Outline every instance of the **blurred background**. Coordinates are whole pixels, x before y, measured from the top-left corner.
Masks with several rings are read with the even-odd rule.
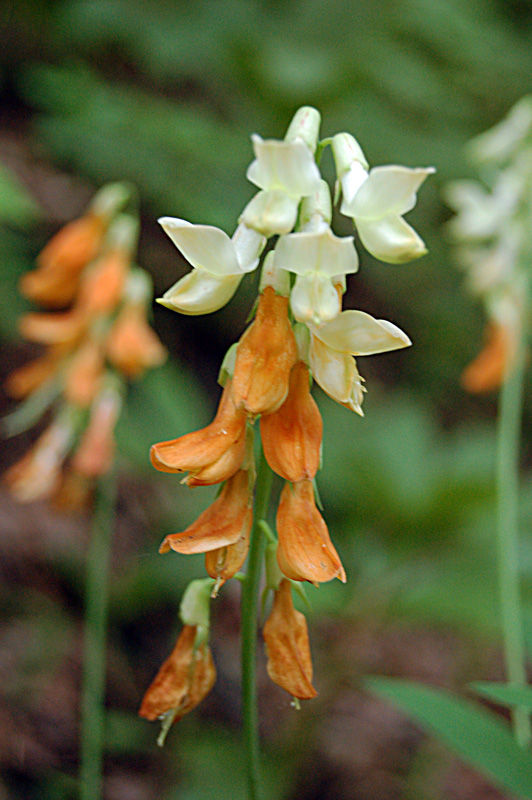
[[[128,178],[139,188],[142,219],[139,261],[152,275],[157,297],[189,269],[155,220],[163,214],[216,225],[232,234],[236,218],[254,191],[244,175],[252,156],[250,133],[280,138],[298,106],[312,104],[323,113],[322,137],[347,129],[358,138],[370,163],[436,167],[408,218],[428,245],[431,254],[407,266],[383,266],[361,250],[361,271],[350,279],[344,304],[395,322],[412,337],[412,349],[358,360],[368,389],[363,420],[315,391],[324,419],[324,466],[318,482],[328,524],[348,574],[348,583],[309,588],[311,638],[319,697],[296,714],[287,695],[267,681],[261,649],[259,681],[265,770],[271,798],[294,800],[470,800],[502,797],[402,715],[359,689],[362,676],[373,673],[407,677],[466,693],[469,680],[502,679],[493,528],[493,475],[495,395],[471,397],[460,386],[460,372],[482,346],[483,317],[479,306],[464,291],[445,226],[450,214],[439,194],[447,181],[472,174],[463,154],[466,141],[498,121],[518,98],[532,90],[532,3],[525,0],[343,0],[176,2],[167,0],[4,0],[0,14],[0,294],[1,378],[38,352],[17,336],[17,317],[30,307],[17,293],[17,284],[49,237],[63,224],[80,215],[100,184]],[[119,511],[113,551],[107,690],[106,800],[202,800],[246,797],[240,737],[238,587],[227,586],[215,604],[212,643],[219,676],[215,688],[199,709],[173,728],[162,751],[156,747],[156,726],[135,717],[142,695],[176,639],[178,602],[189,579],[203,575],[202,557],[158,556],[162,536],[185,528],[209,503],[210,490],[189,490],[174,477],[153,472],[148,461],[149,445],[208,423],[218,400],[217,371],[226,348],[240,336],[257,288],[249,281],[226,308],[208,317],[182,317],[158,306],[153,313],[155,329],[171,352],[172,361],[132,387],[119,430]],[[74,799],[77,765],[84,566],[89,524],[86,514],[64,515],[42,504],[17,505],[4,488],[0,492],[0,799]],[[532,644],[532,568],[531,395],[527,396],[523,437],[522,555],[528,634]],[[2,469],[15,462],[40,429],[2,443]],[[336,233],[351,234],[350,220],[337,218]],[[329,151],[322,162],[326,177],[334,175]],[[2,394],[2,413],[14,405]]]

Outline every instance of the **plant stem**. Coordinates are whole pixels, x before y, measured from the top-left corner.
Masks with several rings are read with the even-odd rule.
[[[525,346],[521,343],[512,366],[507,372],[501,391],[498,414],[497,451],[497,531],[501,616],[505,661],[508,681],[517,686],[526,686],[525,653],[519,582],[519,462],[524,376],[526,359]],[[525,709],[517,707],[512,711],[512,720],[516,739],[521,746],[526,746],[531,740],[530,716]]]
[[[102,796],[102,772],[105,726],[104,698],[105,694],[106,637],[108,606],[110,549],[115,518],[116,498],[116,475],[112,472],[99,480],[96,490],[91,535],[87,557],[85,618],[81,712],[80,778],[79,795],[82,800],[94,800]]]
[[[264,518],[268,509],[272,479],[272,472],[267,463],[261,448],[260,462],[257,477],[253,527],[250,536],[250,543],[246,576],[243,585],[241,605],[241,662],[244,736],[248,776],[249,800],[260,800],[260,771],[259,758],[260,754],[256,681],[256,650],[258,598],[265,543],[264,533],[260,523]]]

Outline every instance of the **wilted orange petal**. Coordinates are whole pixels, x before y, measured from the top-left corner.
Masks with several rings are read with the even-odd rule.
[[[484,348],[462,373],[461,382],[465,389],[472,393],[483,393],[499,388],[502,383],[509,360],[514,356],[515,350],[514,338],[508,328],[500,324],[490,323],[486,330],[486,344]]]
[[[166,358],[166,351],[156,335],[147,322],[143,308],[138,305],[132,305],[124,308],[120,313],[111,331],[107,342],[108,356],[112,364],[129,378],[134,378],[140,375],[146,368],[158,366],[163,363]]]
[[[176,710],[175,722],[196,707],[212,688],[216,678],[216,672],[210,649],[206,643],[194,649],[196,627],[185,625],[171,654],[161,667],[157,675],[145,694],[138,715],[153,721],[170,710]]]
[[[226,482],[219,497],[202,513],[198,519],[183,532],[167,536],[160,547],[159,552],[164,553],[171,549],[184,554],[207,552],[222,547],[234,544],[244,535],[249,535],[253,518],[248,471],[240,470]]]
[[[293,331],[288,316],[288,298],[276,294],[272,286],[267,286],[260,297],[256,316],[253,322],[243,335],[238,345],[233,378],[233,397],[237,406],[243,403],[248,413],[253,416],[273,412],[282,404],[287,396],[290,372],[297,359],[297,347]]]
[[[280,569],[288,578],[313,582],[325,582],[337,577],[345,583],[346,577],[339,557],[330,539],[327,527],[315,504],[312,482],[304,480],[298,483],[285,485],[281,497],[277,513],[276,522],[279,541],[277,556]]]
[[[212,423],[205,428],[185,435],[177,439],[153,445],[150,452],[151,462],[156,469],[167,472],[182,472],[199,470],[213,463],[223,456],[242,435],[245,430],[246,422],[246,414],[244,408],[236,408],[231,395],[231,381],[227,381],[220,402],[217,413]]]
[[[287,398],[280,408],[271,414],[261,416],[260,425],[262,442],[266,459],[273,470],[286,480],[293,482],[314,478],[319,466],[323,424],[319,410],[310,393],[309,372],[306,364],[300,361],[292,370],[290,378],[290,386]]]
[[[272,610],[264,626],[263,633],[268,658],[267,670],[271,680],[295,697],[302,699],[309,699],[318,695],[312,684],[312,664],[306,619],[302,613],[296,610],[293,605],[290,582],[284,578],[275,594]]]

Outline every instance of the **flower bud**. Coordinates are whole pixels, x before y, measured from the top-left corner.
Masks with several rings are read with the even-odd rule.
[[[283,403],[287,395],[290,372],[297,359],[297,347],[291,325],[288,318],[288,298],[276,294],[272,286],[267,286],[260,298],[255,320],[246,331],[239,342],[232,385],[233,398],[236,406],[243,405],[249,415],[254,416],[265,413],[271,413]]]
[[[295,609],[293,605],[290,582],[284,578],[275,594],[272,610],[264,626],[263,633],[268,658],[267,667],[268,674],[272,681],[295,697],[301,699],[311,699],[318,694],[312,685],[312,666],[307,625],[304,615]]]
[[[300,360],[291,371],[289,393],[283,405],[274,413],[261,416],[260,425],[264,453],[270,467],[285,480],[295,482],[314,478],[319,467],[323,424],[319,410],[310,392],[308,367]]]
[[[185,554],[206,552],[237,543],[242,536],[248,536],[253,521],[252,502],[248,471],[240,470],[226,482],[219,496],[185,531],[167,536],[158,551],[164,554],[172,549],[177,552]]]
[[[325,582],[337,577],[344,583],[346,579],[345,572],[338,555],[330,539],[327,527],[315,504],[312,481],[304,480],[293,484],[287,483],[282,492],[277,514],[276,522],[279,541],[277,556],[279,565],[284,575],[293,580],[316,582]]]

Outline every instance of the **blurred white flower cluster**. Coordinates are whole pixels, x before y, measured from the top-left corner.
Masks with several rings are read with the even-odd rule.
[[[448,203],[457,213],[448,226],[455,241],[458,260],[466,273],[468,289],[482,300],[488,319],[485,347],[463,373],[463,384],[469,390],[475,392],[489,391],[499,386],[511,364],[525,326],[529,277],[532,254],[531,234],[532,222],[532,96],[527,96],[517,103],[502,122],[474,139],[469,146],[470,159],[477,166],[481,179],[453,182],[447,186],[445,196]]]

